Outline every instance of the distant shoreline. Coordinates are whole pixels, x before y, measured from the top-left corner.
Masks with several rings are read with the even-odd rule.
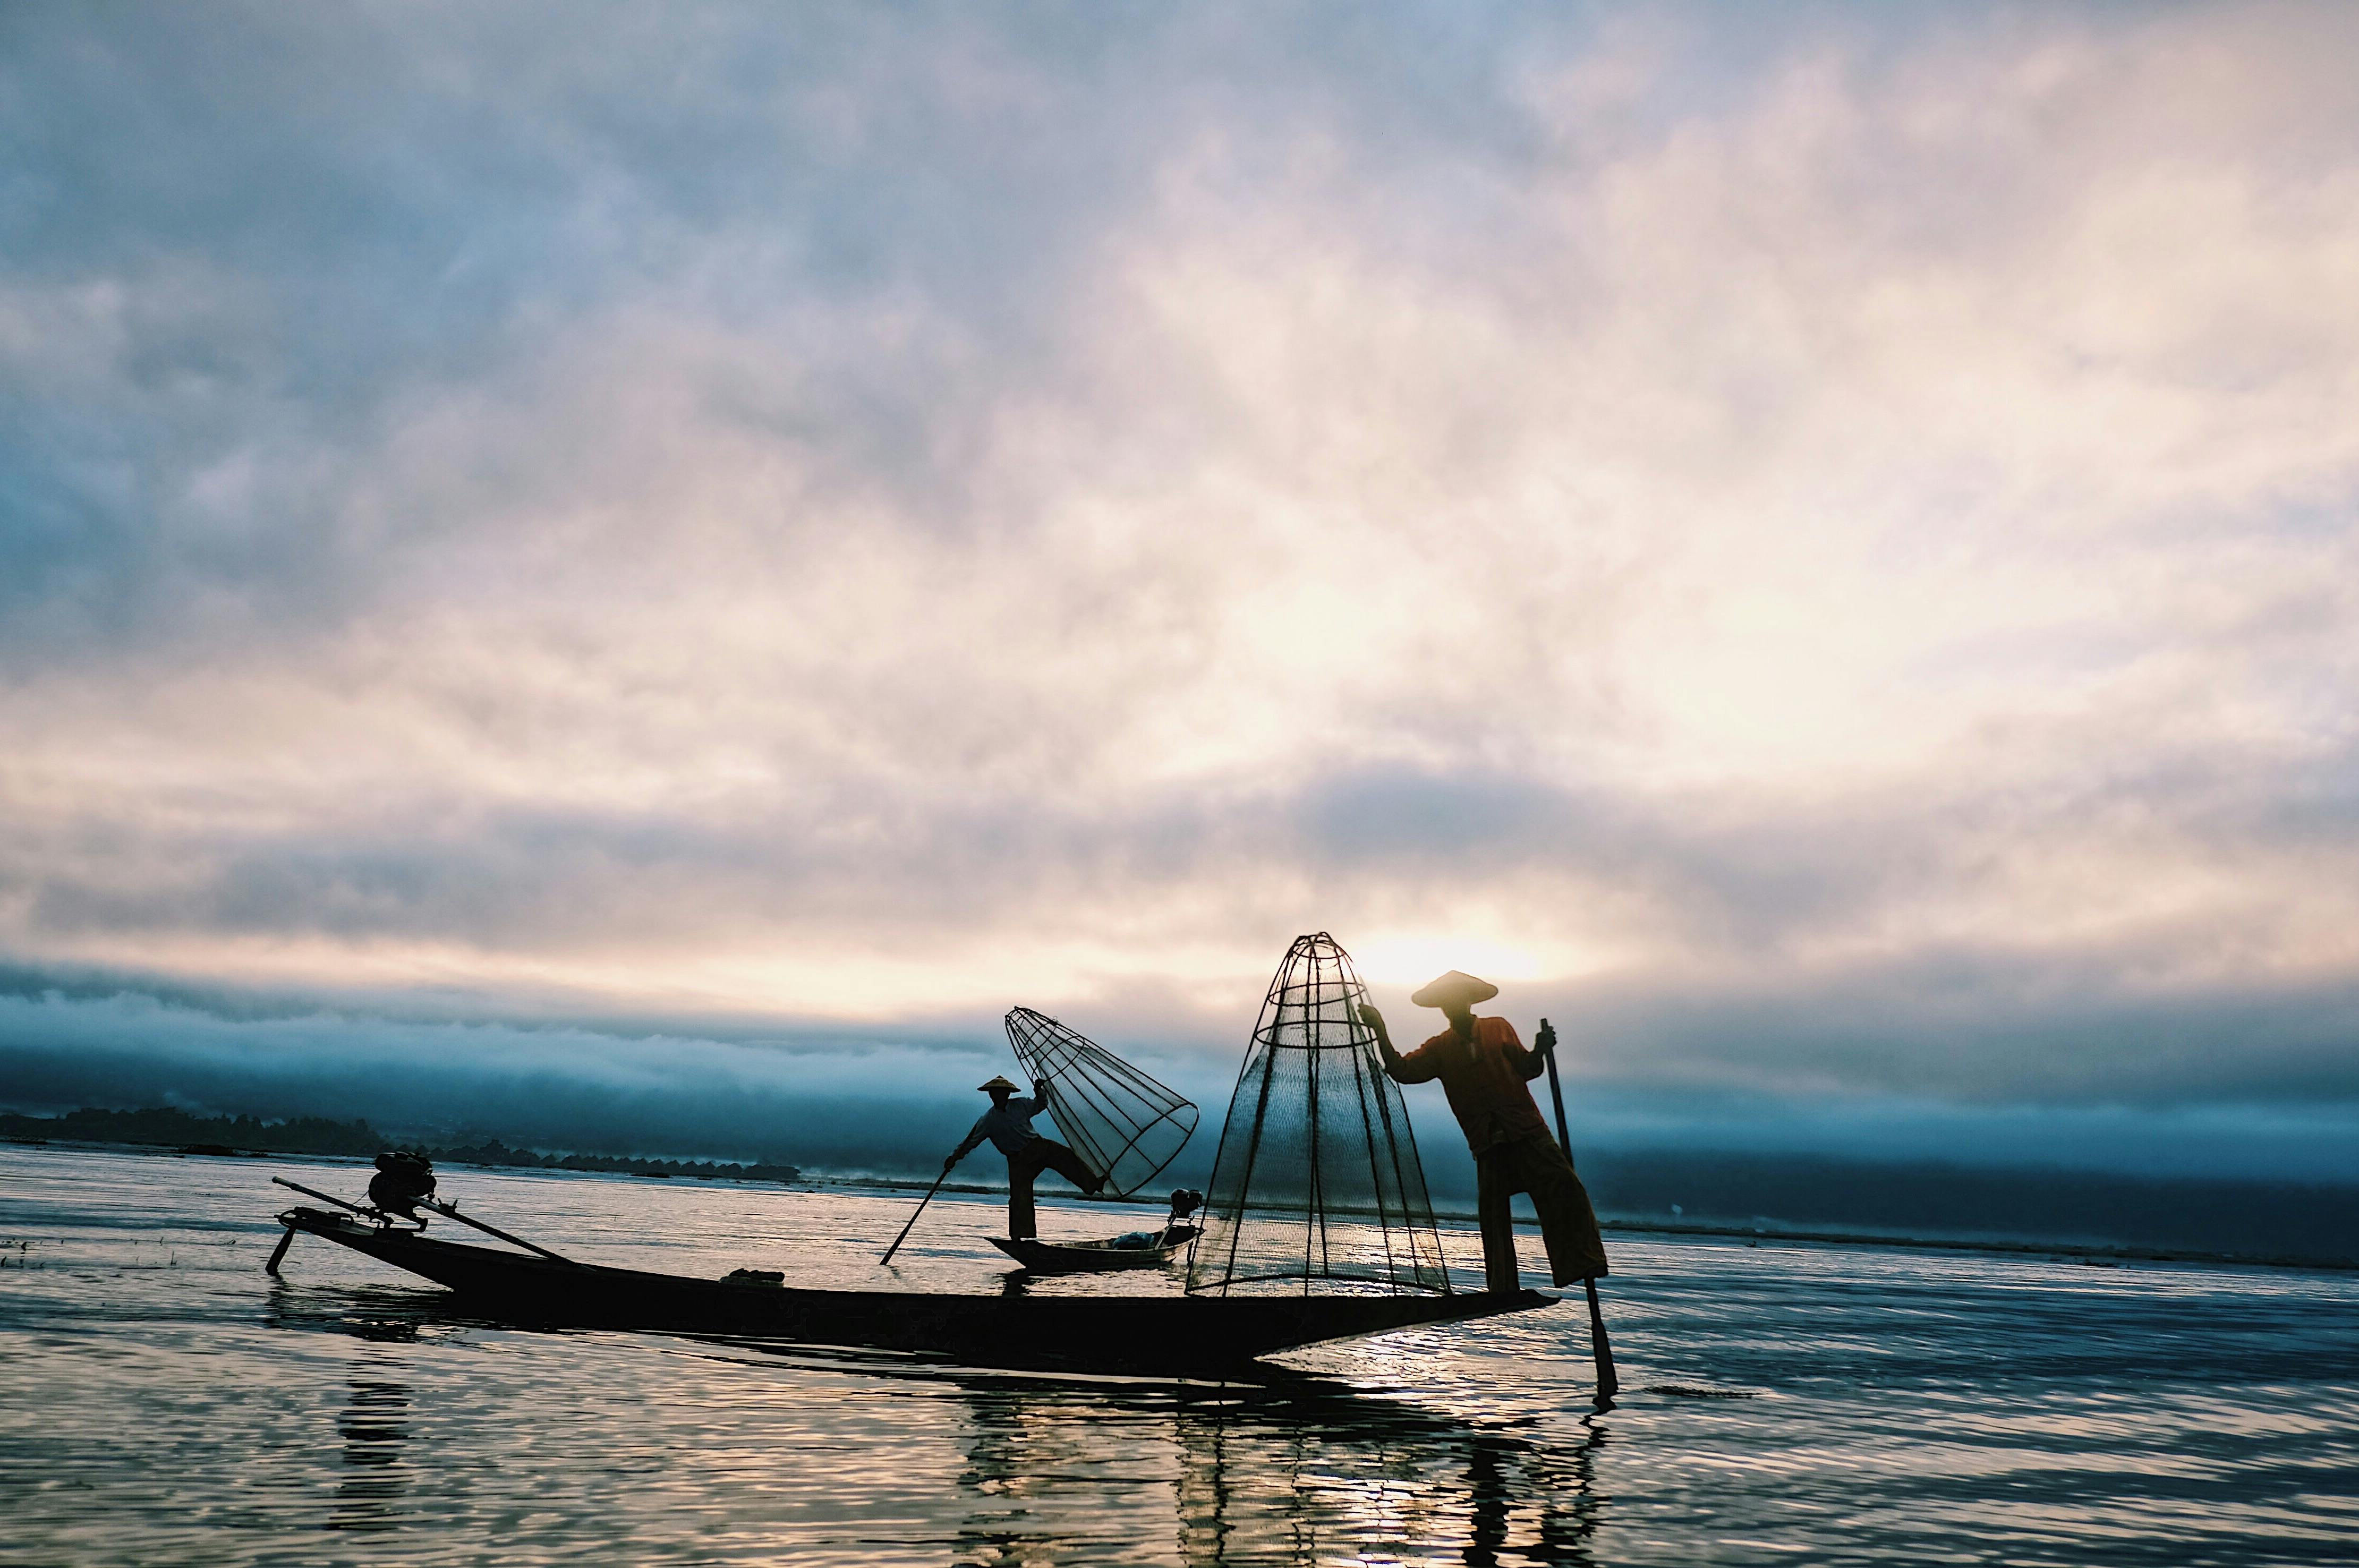
[[[2299,1271],[2359,1272],[2359,1259],[2286,1256],[2259,1256],[2191,1249],[2030,1239],[1942,1237],[1650,1219],[1600,1219],[1601,1230],[1616,1235],[1679,1236],[1758,1244],[1763,1242],[2075,1259],[2093,1267],[2117,1267],[2125,1263],[2196,1264]],[[694,1180],[708,1185],[724,1182],[759,1189],[816,1189],[906,1194],[926,1192],[934,1183],[912,1179],[827,1176],[805,1172],[791,1181],[723,1174],[679,1176],[670,1173],[531,1167],[453,1160],[438,1161],[438,1167],[517,1175],[558,1175],[624,1180]],[[226,1149],[178,1149],[158,1145],[0,1136],[0,1146],[171,1158],[226,1158],[350,1164],[365,1168],[368,1156]],[[970,1182],[942,1182],[936,1191],[967,1196],[1005,1198],[1006,1188]],[[1472,1211],[1435,1210],[1435,1218],[1459,1231],[1472,1231],[1477,1220]],[[1164,1197],[1142,1195],[1121,1199],[1097,1198],[1088,1202],[1162,1208]],[[1535,1233],[1535,1223],[1517,1219],[1517,1229]]]
[[[347,1122],[315,1116],[272,1121],[248,1115],[205,1117],[174,1107],[149,1107],[130,1112],[85,1107],[51,1117],[0,1111],[0,1139],[22,1143],[165,1149],[185,1155],[372,1159],[400,1147],[446,1164],[529,1170],[559,1169],[596,1173],[793,1182],[802,1176],[799,1167],[776,1160],[731,1161],[586,1153],[579,1150],[557,1153],[511,1147],[496,1137],[484,1136],[470,1143],[434,1147],[402,1140],[376,1130],[363,1118]]]

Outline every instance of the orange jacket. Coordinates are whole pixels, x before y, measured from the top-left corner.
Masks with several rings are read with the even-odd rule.
[[[1511,1024],[1501,1018],[1476,1017],[1474,1040],[1471,1045],[1448,1028],[1403,1056],[1388,1071],[1397,1083],[1416,1083],[1440,1078],[1472,1151],[1479,1156],[1495,1146],[1537,1135],[1546,1138],[1549,1129],[1526,1083],[1545,1070],[1545,1058],[1524,1048]]]

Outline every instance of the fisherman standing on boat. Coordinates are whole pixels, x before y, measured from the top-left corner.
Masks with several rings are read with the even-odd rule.
[[[1042,1170],[1054,1170],[1072,1181],[1086,1195],[1095,1196],[1104,1186],[1104,1177],[1092,1171],[1071,1148],[1033,1132],[1031,1119],[1048,1106],[1051,1086],[1045,1081],[1037,1081],[1032,1099],[1013,1098],[1017,1085],[1000,1074],[978,1087],[993,1100],[966,1138],[944,1161],[944,1174],[986,1138],[1009,1160],[1009,1236],[1016,1240],[1033,1239],[1037,1234],[1033,1185]]]
[[[1526,1083],[1545,1071],[1557,1040],[1544,1020],[1535,1051],[1526,1049],[1506,1019],[1473,1015],[1472,1007],[1497,996],[1497,986],[1453,970],[1412,995],[1413,1004],[1443,1010],[1451,1026],[1404,1056],[1395,1051],[1383,1017],[1373,1006],[1363,1004],[1359,1016],[1374,1030],[1387,1074],[1401,1084],[1440,1080],[1475,1159],[1478,1177],[1478,1207],[1488,1290],[1510,1292],[1520,1286],[1509,1200],[1517,1191],[1530,1194],[1538,1216],[1555,1285],[1607,1275],[1608,1265],[1591,1201],[1566,1152],[1550,1134]]]

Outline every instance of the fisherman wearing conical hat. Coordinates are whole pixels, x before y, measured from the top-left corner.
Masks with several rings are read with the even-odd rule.
[[[1046,1081],[1035,1081],[1033,1098],[1013,1098],[1017,1085],[1000,1074],[978,1087],[991,1097],[991,1105],[942,1166],[945,1175],[969,1152],[987,1138],[1009,1161],[1009,1238],[1032,1239],[1037,1232],[1033,1186],[1042,1170],[1055,1170],[1093,1197],[1103,1188],[1103,1178],[1090,1169],[1071,1148],[1033,1132],[1030,1123],[1048,1105],[1051,1088]]]
[[[1608,1267],[1593,1206],[1567,1153],[1551,1136],[1527,1084],[1543,1072],[1557,1041],[1544,1020],[1535,1051],[1525,1049],[1512,1025],[1503,1018],[1473,1016],[1472,1007],[1497,995],[1497,986],[1453,970],[1412,995],[1413,1004],[1443,1010],[1451,1026],[1406,1055],[1396,1052],[1381,1013],[1364,1003],[1359,1014],[1375,1032],[1387,1075],[1406,1085],[1440,1079],[1476,1161],[1478,1179],[1478,1210],[1489,1290],[1506,1291],[1520,1288],[1509,1201],[1515,1192],[1528,1192],[1538,1212],[1554,1282],[1559,1287],[1607,1274]]]

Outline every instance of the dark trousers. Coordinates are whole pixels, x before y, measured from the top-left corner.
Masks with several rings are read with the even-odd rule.
[[[1009,1233],[1011,1239],[1033,1239],[1037,1235],[1034,1193],[1034,1181],[1042,1170],[1052,1170],[1063,1175],[1086,1193],[1094,1194],[1103,1185],[1100,1178],[1067,1146],[1037,1135],[1019,1153],[1009,1156]]]
[[[1605,1276],[1608,1267],[1592,1203],[1571,1161],[1554,1139],[1542,1133],[1498,1144],[1476,1155],[1479,1218],[1484,1255],[1487,1289],[1499,1292],[1521,1288],[1509,1200],[1517,1191],[1530,1194],[1538,1214],[1555,1286],[1563,1287],[1582,1279]]]

